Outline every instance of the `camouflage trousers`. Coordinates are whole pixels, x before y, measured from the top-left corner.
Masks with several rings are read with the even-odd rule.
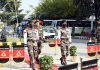
[[[33,47],[33,46],[28,45],[28,52],[30,60],[30,68],[33,68],[31,69],[35,70],[34,58]]]
[[[66,62],[66,58],[68,55],[69,42],[66,40],[62,40],[61,43],[61,59],[60,57],[61,63],[62,65],[66,65],[67,63]]]
[[[40,41],[36,41],[32,44],[34,45],[32,46],[27,47],[29,48],[28,53],[29,51],[29,56],[33,58],[38,62],[38,58],[40,53],[41,53],[42,46],[42,42]]]

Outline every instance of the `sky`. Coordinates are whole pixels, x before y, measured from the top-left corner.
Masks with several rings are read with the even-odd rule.
[[[32,5],[34,7],[38,6],[39,2],[39,0],[22,0],[21,7],[19,8],[24,10],[23,11],[22,13],[26,13],[26,11],[31,10],[30,5]]]

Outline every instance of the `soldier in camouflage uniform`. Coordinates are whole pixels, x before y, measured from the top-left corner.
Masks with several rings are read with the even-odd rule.
[[[34,70],[35,68],[34,60],[35,58],[38,64],[38,57],[41,52],[42,46],[42,36],[43,38],[42,31],[42,26],[39,24],[41,24],[40,21],[36,21],[35,23],[34,21],[34,27],[32,27],[32,24],[28,24],[26,28],[27,35],[28,39],[27,37],[28,51],[30,59],[30,67]]]
[[[38,62],[38,58],[40,53],[41,53],[42,46],[43,34],[42,24],[44,24],[39,20],[38,20],[34,22],[34,26],[33,31],[36,30],[37,32],[37,39],[35,41],[34,53],[36,53],[34,55],[37,62]]]
[[[25,30],[26,30],[27,34],[27,39],[28,51],[29,56],[30,60],[30,67],[34,70],[35,70],[34,57],[34,51],[33,53],[34,47],[34,36],[37,36],[33,34],[35,34],[32,29],[32,25],[30,24],[28,24]]]
[[[62,21],[62,25],[60,30],[61,32],[61,59],[60,57],[61,63],[62,65],[66,65],[67,63],[66,62],[66,58],[68,55],[68,50],[70,43],[70,35],[71,37],[70,33],[71,35],[69,28],[67,27],[67,23],[64,19],[64,21]]]

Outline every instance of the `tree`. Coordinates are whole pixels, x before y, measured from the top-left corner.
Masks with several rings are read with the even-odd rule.
[[[9,24],[13,21],[15,20],[14,18],[17,18],[19,15],[20,17],[20,12],[23,10],[19,10],[20,4],[21,2],[18,0],[0,0],[0,8],[3,12],[4,13],[0,13],[0,16],[2,21],[7,23],[8,24]],[[18,19],[16,19],[16,20],[16,23],[17,21]]]
[[[65,18],[73,18],[71,17],[78,19],[79,20],[88,18],[95,13],[96,13],[97,17],[99,17],[100,15],[100,6],[99,8],[100,4],[100,0],[41,0],[40,5],[39,3],[38,7],[35,8],[35,12],[36,16],[40,17],[38,16],[40,16],[44,18],[50,18],[54,19]]]
[[[77,18],[84,19],[89,18],[91,15],[96,14],[98,18],[100,15],[100,6],[99,8],[100,4],[100,0],[76,0],[75,3],[78,8],[77,9],[77,14],[76,12]]]
[[[46,18],[53,19],[66,18],[73,17],[75,15],[76,7],[74,3],[74,0],[41,0],[40,5],[39,3],[38,7],[35,8],[35,13],[38,17],[39,16]]]
[[[96,17],[100,19],[100,0],[94,0],[94,1],[95,13]]]
[[[93,15],[93,7],[92,9],[93,5],[93,4],[91,0],[76,0],[75,3],[77,7],[76,15],[77,19],[80,19],[78,20],[82,19],[86,19],[86,17],[89,17],[92,13]]]

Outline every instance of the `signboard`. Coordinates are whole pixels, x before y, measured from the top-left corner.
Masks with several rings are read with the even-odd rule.
[[[87,45],[87,52],[89,56],[95,56],[97,51],[97,46],[96,48],[95,42],[88,42]]]
[[[9,49],[9,45],[8,47],[7,43],[0,42],[0,63],[5,63],[9,61],[9,56],[10,54]]]
[[[13,43],[13,60],[16,62],[20,62],[24,61],[24,52],[25,54],[24,49],[24,44],[23,44],[19,42],[15,43]]]

